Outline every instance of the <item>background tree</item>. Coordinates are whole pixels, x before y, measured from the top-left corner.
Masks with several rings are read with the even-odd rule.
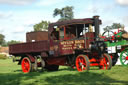
[[[34,25],[34,31],[39,31],[48,30],[48,25],[51,23],[48,21],[42,21],[39,23]]]
[[[59,21],[68,20],[69,20],[73,19],[74,15],[73,14],[73,6],[67,6],[61,9],[56,8],[54,11],[53,16],[54,17],[58,16],[59,14],[60,16],[60,17]]]
[[[105,26],[107,27],[103,28],[105,32],[106,31],[114,29],[123,28],[125,26],[122,24],[118,23],[114,23],[110,26]]]
[[[0,34],[0,45],[1,45],[5,42],[4,38],[6,37],[2,34]]]
[[[11,40],[12,41],[8,41],[7,44],[8,45],[14,44],[21,43],[21,41]]]

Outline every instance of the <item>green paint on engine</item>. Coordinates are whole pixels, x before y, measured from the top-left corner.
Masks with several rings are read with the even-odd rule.
[[[124,33],[120,32],[115,35],[116,39],[122,39],[122,34]]]
[[[126,40],[120,40],[116,42],[108,42],[110,41],[105,42],[107,46],[108,47],[115,46],[124,45],[128,45],[128,41]]]

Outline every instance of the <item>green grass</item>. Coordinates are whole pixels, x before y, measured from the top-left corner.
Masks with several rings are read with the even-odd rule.
[[[44,71],[43,72],[40,70],[37,72],[33,72],[28,74],[24,74],[21,70],[21,66],[17,65],[17,63],[13,63],[11,59],[7,59],[5,60],[0,60],[0,85],[82,85],[89,84],[93,85],[97,84],[104,85],[109,84],[120,85],[124,85],[128,84],[128,67],[120,66],[115,66],[110,70],[100,70],[97,68],[95,68],[91,67],[91,70],[83,72],[78,72],[77,70],[73,70],[68,67],[62,66],[60,67],[59,71],[50,72]]]

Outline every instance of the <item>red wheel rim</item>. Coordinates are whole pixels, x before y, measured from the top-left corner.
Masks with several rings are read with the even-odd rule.
[[[23,58],[22,63],[22,70],[24,73],[28,73],[30,70],[30,62],[28,58]]]
[[[102,70],[107,69],[108,69],[108,67],[110,63],[109,64],[108,59],[106,55],[103,55],[104,57],[100,59],[100,63],[101,69],[104,69]]]
[[[86,62],[84,56],[78,56],[76,59],[76,64],[77,70],[81,72],[81,71],[86,70]]]

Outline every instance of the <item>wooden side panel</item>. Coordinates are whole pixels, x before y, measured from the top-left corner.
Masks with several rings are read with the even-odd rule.
[[[49,50],[48,41],[40,41],[38,42],[34,42],[24,43],[12,45],[9,46],[9,53],[12,54],[16,54],[29,53],[33,53],[31,52],[35,53],[44,51],[48,51]]]

